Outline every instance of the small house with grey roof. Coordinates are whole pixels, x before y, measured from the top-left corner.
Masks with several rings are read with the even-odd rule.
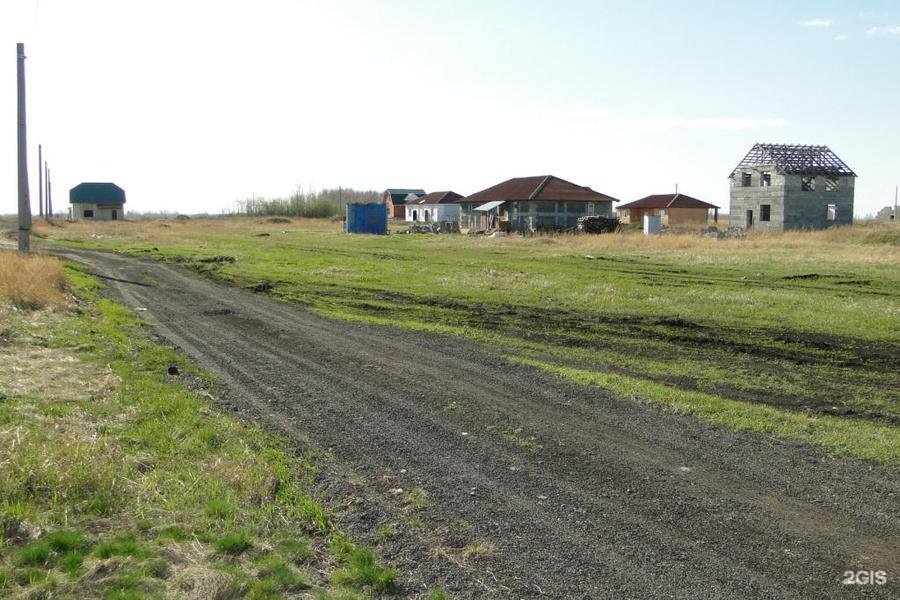
[[[821,229],[831,226],[852,224],[853,217],[855,173],[827,146],[772,144],[757,143],[730,174],[730,196],[729,225],[739,227],[767,231],[779,231],[795,229]]]
[[[114,183],[102,182],[88,182],[77,185],[69,191],[70,201],[70,219],[111,220],[116,220],[124,218],[125,191]]]

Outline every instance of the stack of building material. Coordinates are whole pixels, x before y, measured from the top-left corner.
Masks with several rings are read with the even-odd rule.
[[[577,226],[578,230],[587,233],[595,234],[606,233],[611,233],[618,230],[620,226],[618,218],[595,215],[591,216],[579,217],[577,221]]]
[[[422,223],[415,223],[410,226],[407,233],[460,233],[459,222],[443,221],[442,222]]]

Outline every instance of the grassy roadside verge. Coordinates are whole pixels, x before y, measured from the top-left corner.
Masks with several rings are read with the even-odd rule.
[[[814,416],[777,410],[771,407],[731,400],[700,392],[691,392],[654,382],[621,375],[596,372],[559,365],[520,356],[508,356],[511,362],[527,365],[577,383],[599,387],[620,395],[659,405],[675,412],[693,415],[707,421],[737,430],[761,432],[819,445],[836,454],[880,462],[896,469],[900,468],[900,431],[895,427],[861,421],[855,421],[826,416]]]
[[[0,356],[4,365],[0,379],[0,596],[137,598],[174,596],[276,598],[301,594],[318,598],[362,598],[390,591],[397,573],[380,564],[373,549],[357,546],[333,526],[326,511],[310,493],[315,467],[311,456],[299,457],[287,453],[278,439],[216,411],[202,394],[207,379],[176,352],[151,341],[136,318],[124,307],[102,297],[99,283],[70,266],[67,279],[76,304],[56,309],[25,310],[0,297]],[[173,364],[180,375],[167,374]]]

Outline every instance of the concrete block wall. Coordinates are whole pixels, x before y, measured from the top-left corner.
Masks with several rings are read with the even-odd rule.
[[[762,166],[737,172],[730,180],[731,188],[729,218],[729,225],[747,228],[746,211],[753,210],[753,229],[768,231],[778,231],[794,229],[820,229],[837,225],[852,224],[855,177],[838,177],[838,190],[826,192],[826,176],[815,177],[815,190],[809,191],[802,190],[802,176],[797,174],[778,174],[773,166]],[[766,204],[770,205],[770,221],[760,221],[761,206]],[[834,221],[827,220],[827,206],[835,204],[837,213]],[[751,184],[748,188],[742,185],[742,172],[751,173]],[[771,173],[771,185],[765,187],[761,186],[763,172]]]
[[[832,226],[852,224],[853,218],[854,190],[855,179],[851,177],[838,177],[838,188],[834,191],[826,191],[826,176],[816,176],[815,181],[815,189],[811,191],[802,191],[802,179],[800,175],[788,175],[784,201],[785,210],[784,219],[784,229],[821,229]],[[827,207],[832,204],[836,206],[836,219],[832,221],[827,220]]]
[[[535,227],[539,226],[562,228],[569,228],[577,226],[577,218],[587,214],[588,202],[564,202],[528,201],[526,202],[513,202],[510,209],[510,220],[516,228],[521,228],[532,222]],[[592,215],[612,217],[613,211],[611,202],[595,202]]]
[[[746,214],[747,210],[753,210],[753,228],[765,231],[779,231],[783,230],[784,214],[784,198],[786,183],[785,175],[778,173],[773,165],[738,171],[730,181],[731,188],[729,216],[729,225],[738,227],[747,228]],[[761,205],[770,205],[770,218],[768,222],[760,221]],[[742,172],[749,172],[751,176],[751,184],[748,188],[742,185]],[[763,172],[770,172],[771,184],[765,187],[761,185]]]

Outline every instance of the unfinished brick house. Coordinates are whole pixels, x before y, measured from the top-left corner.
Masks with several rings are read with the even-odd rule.
[[[750,229],[780,231],[794,229],[821,229],[831,226],[852,224],[853,216],[855,173],[833,152],[826,146],[763,144],[757,143],[729,175],[731,189],[729,225]]]

